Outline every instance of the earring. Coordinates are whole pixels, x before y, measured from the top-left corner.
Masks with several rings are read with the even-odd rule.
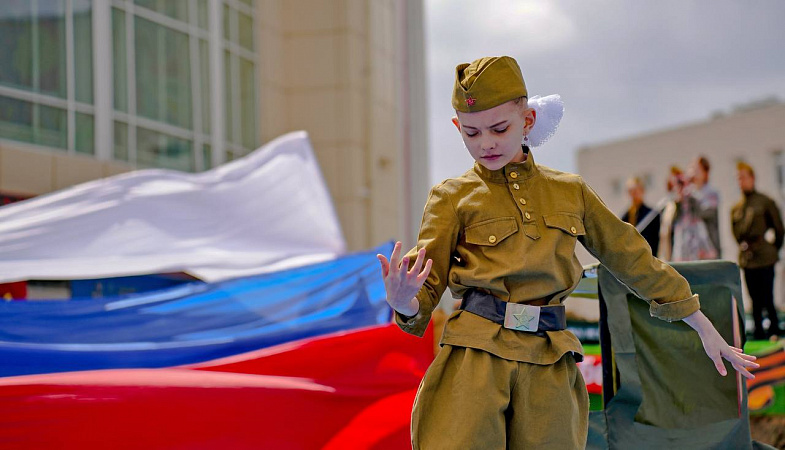
[[[522,142],[522,146],[525,154],[529,152],[531,146],[529,140],[528,135],[524,135]]]

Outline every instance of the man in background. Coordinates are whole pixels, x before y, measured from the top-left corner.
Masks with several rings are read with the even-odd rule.
[[[645,191],[644,185],[640,178],[636,177],[631,177],[626,184],[627,191],[630,198],[631,204],[627,211],[621,217],[622,220],[635,226],[648,243],[652,250],[652,252],[656,257],[658,249],[660,237],[660,217],[659,212],[653,211],[643,202]]]
[[[762,339],[780,335],[779,322],[773,299],[774,267],[778,259],[778,253],[783,243],[784,230],[780,212],[775,202],[767,196],[755,191],[755,174],[753,168],[744,162],[738,162],[737,167],[737,180],[742,193],[742,199],[731,209],[732,231],[739,245],[739,265],[744,271],[745,280],[752,302],[755,328],[754,339]],[[762,323],[762,313],[765,309],[771,324],[765,333]]]

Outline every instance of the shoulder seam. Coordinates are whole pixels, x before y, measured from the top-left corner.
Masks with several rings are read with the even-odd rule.
[[[440,191],[442,194],[446,199],[450,205],[454,215],[457,220],[458,218],[457,212],[455,206],[452,201],[451,197],[448,192],[441,190]],[[432,190],[436,190],[436,189],[441,187],[449,180],[444,180],[439,184],[433,187]]]

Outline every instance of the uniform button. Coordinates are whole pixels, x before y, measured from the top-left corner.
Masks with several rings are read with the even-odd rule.
[[[530,214],[527,211],[524,215],[527,220],[531,218]]]
[[[519,190],[519,185],[516,183],[514,183],[513,186],[514,189]]]
[[[497,239],[495,235],[490,235],[488,239],[490,243],[495,243]]]
[[[577,231],[575,227],[571,227],[570,230],[574,235],[575,233],[576,235]]]
[[[519,200],[522,205],[526,205],[527,203],[527,202],[524,198],[520,198]]]
[[[518,176],[517,172],[511,172],[510,175],[511,178],[516,179]]]

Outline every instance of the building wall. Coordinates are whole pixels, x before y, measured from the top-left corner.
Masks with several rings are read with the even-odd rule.
[[[40,147],[2,140],[0,144],[0,192],[27,197],[40,195],[88,181],[118,174],[132,170],[131,166],[126,163],[114,161],[102,161],[90,156],[76,154],[70,155]]]
[[[703,154],[711,163],[710,182],[720,193],[719,215],[722,253],[722,258],[736,262],[738,248],[731,232],[730,209],[741,198],[736,179],[736,163],[741,159],[752,165],[756,172],[756,190],[771,196],[782,208],[784,199],[785,149],[785,104],[774,105],[741,111],[719,116],[707,121],[581,149],[578,153],[578,171],[595,190],[611,209],[619,215],[630,205],[624,184],[628,177],[635,176],[650,180],[645,199],[647,204],[653,205],[666,195],[666,181],[670,166],[675,165],[685,169],[694,158]],[[785,280],[782,265],[778,265],[777,300],[780,307],[785,306],[782,293]],[[592,260],[587,253],[581,251],[582,262],[588,263]]]
[[[289,131],[308,130],[351,251],[364,249],[391,239],[403,239],[407,245],[413,244],[427,190],[426,113],[423,93],[425,88],[421,0],[256,0],[255,5],[255,39],[258,56],[257,80],[259,139],[263,143]],[[86,181],[134,169],[135,165],[10,141],[0,136],[0,192],[28,195],[39,195]],[[223,110],[220,102],[213,105],[216,110]],[[111,155],[99,150],[96,154]]]
[[[259,30],[263,44],[263,61],[280,61],[263,70],[261,126],[264,141],[288,131],[303,129],[308,131],[331,193],[350,249],[358,251],[391,239],[402,239],[408,245],[413,244],[421,213],[421,201],[427,193],[427,164],[424,92],[425,87],[422,30],[422,6],[420,1],[320,0],[294,1],[262,0],[257,3],[263,25]]]

